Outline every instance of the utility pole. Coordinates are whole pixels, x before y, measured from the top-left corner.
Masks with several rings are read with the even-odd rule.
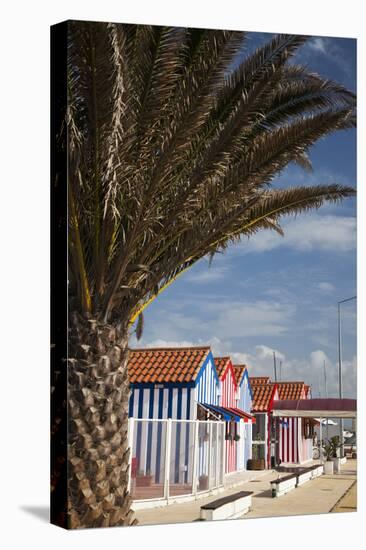
[[[326,369],[326,362],[324,359],[324,375],[325,391],[325,397],[328,398],[327,387]]]
[[[273,352],[274,364],[274,369],[275,381],[277,384],[277,374],[276,359],[276,355],[274,350]]]
[[[280,373],[279,380],[282,381],[282,360],[280,360]]]
[[[327,387],[326,369],[326,362],[324,359],[324,375],[325,393],[325,397],[328,398]],[[328,424],[329,420],[330,419],[326,418],[326,428],[327,440],[329,440],[329,433]]]

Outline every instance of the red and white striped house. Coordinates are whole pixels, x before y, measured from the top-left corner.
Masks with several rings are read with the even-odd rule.
[[[271,384],[269,377],[249,377],[253,396],[252,411],[255,416],[256,422],[253,426],[252,440],[253,452],[253,458],[264,459],[266,469],[271,467],[271,413],[274,401],[278,399],[278,391],[277,384]]]
[[[315,422],[313,419],[309,419],[290,417],[281,417],[276,420],[276,439],[277,445],[276,454],[282,463],[301,464],[312,459],[312,455],[313,439],[312,441],[313,427]],[[277,383],[279,400],[289,400],[310,399],[311,395],[310,386],[306,385],[303,381],[282,381]]]
[[[215,357],[214,359],[219,379],[219,405],[228,409],[232,408],[236,409],[239,397],[238,394],[238,387],[234,370],[230,357]],[[237,470],[237,463],[238,441],[235,440],[235,437],[240,436],[239,423],[231,421],[232,422],[226,422],[226,437],[232,438],[226,440],[226,450],[225,473],[233,472]]]
[[[271,381],[269,377],[254,377],[250,379],[253,395],[253,410],[256,414],[257,424],[253,433],[253,445],[260,445],[256,441],[256,436],[262,434],[260,441],[265,441],[265,447],[261,457],[265,459],[267,468],[279,463],[286,464],[302,464],[312,459],[312,434],[315,421],[309,418],[280,417],[272,418],[271,413],[275,401],[309,399],[311,396],[310,387],[302,381],[283,381],[275,383]]]

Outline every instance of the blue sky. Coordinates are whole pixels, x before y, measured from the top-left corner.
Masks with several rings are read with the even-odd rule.
[[[224,254],[216,255],[210,268],[207,259],[201,260],[155,300],[145,311],[144,335],[138,346],[211,344],[215,354],[230,354],[235,362],[246,362],[252,375],[273,375],[273,350],[276,351],[278,362],[282,361],[282,378],[289,380],[304,380],[312,385],[313,396],[325,395],[323,365],[325,359],[327,372],[328,395],[338,395],[337,301],[356,295],[356,200],[348,199],[340,205],[327,205],[315,212],[283,220],[284,238],[272,232],[262,232],[232,247]],[[273,184],[282,186],[331,183],[339,183],[356,186],[356,132],[351,130],[336,133],[319,141],[310,151],[314,171],[310,175],[291,163]],[[356,41],[352,39],[321,37],[313,37],[296,53],[295,62],[308,65],[309,69],[341,83],[355,91],[356,87]],[[344,396],[354,397],[356,390],[356,301],[342,305]],[[271,35],[261,33],[250,33],[246,53]],[[132,338],[132,346],[136,347],[136,340]]]

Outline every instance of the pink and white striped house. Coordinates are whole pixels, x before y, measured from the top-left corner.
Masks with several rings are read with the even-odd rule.
[[[215,357],[214,359],[219,379],[219,405],[226,408],[236,408],[238,403],[238,388],[234,369],[230,357]],[[237,470],[237,452],[238,442],[235,438],[239,436],[238,427],[238,422],[226,422],[226,462],[225,473],[233,472]]]
[[[312,433],[314,423],[313,419],[307,419],[291,417],[283,417],[278,419],[278,449],[277,451],[278,457],[282,463],[301,464],[306,462],[312,459],[313,446]],[[302,381],[282,381],[277,383],[279,400],[289,400],[309,399],[311,396],[310,387]]]

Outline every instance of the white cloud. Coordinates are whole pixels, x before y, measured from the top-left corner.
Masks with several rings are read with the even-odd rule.
[[[335,286],[332,283],[324,281],[318,283],[317,286],[318,289],[325,292],[331,292],[335,290]]]
[[[278,360],[283,360],[285,359],[285,355],[278,350],[275,350],[265,345],[259,345],[255,347],[256,351],[256,354],[259,360],[265,360],[269,358],[273,361],[273,352],[275,352],[276,358]]]
[[[310,361],[312,366],[316,368],[323,369],[324,367],[324,362],[329,363],[330,361],[324,351],[320,350],[317,350],[310,353]]]
[[[279,335],[286,332],[295,311],[295,306],[287,304],[282,304],[278,302],[259,300],[261,301],[242,303],[233,303],[230,307],[227,303],[219,304],[221,310],[218,314],[216,320],[211,324],[216,334],[220,334],[223,339],[228,338],[242,337]]]
[[[187,347],[191,347],[200,345],[191,341],[182,340],[176,341],[172,340],[156,339],[145,343],[142,339],[141,343],[136,343],[131,347],[135,347],[158,348],[164,348]]]
[[[313,397],[325,397],[324,360],[326,365],[327,387],[327,393],[328,397],[338,397],[339,388],[338,369],[338,364],[332,361],[323,350],[318,349],[311,352],[308,357],[302,358],[292,357],[288,357],[280,351],[276,349],[277,369],[278,378],[280,378],[280,364],[282,361],[281,370],[281,379],[288,381],[302,381],[311,386]],[[265,345],[256,346],[254,354],[244,354],[245,362],[249,367],[249,374],[253,376],[269,376],[274,380],[273,350]],[[343,360],[342,365],[343,397],[355,397],[357,380],[356,373],[356,357]],[[231,356],[235,358],[239,354],[232,351]]]
[[[322,37],[313,37],[305,43],[303,47],[299,49],[297,56],[297,61],[301,63],[311,62],[314,56],[326,57],[328,62],[331,62],[344,72],[348,77],[352,77],[352,67],[351,63],[355,62],[353,58],[348,55],[342,46],[342,42],[349,39],[342,38]]]
[[[187,280],[188,282],[200,284],[205,284],[218,281],[224,279],[226,275],[228,270],[226,266],[218,266],[214,264],[210,267],[202,267],[205,265],[201,263],[201,270],[194,273],[188,275]]]
[[[337,252],[347,252],[355,249],[356,245],[356,218],[352,217],[345,217],[330,215],[323,216],[319,214],[313,214],[303,217],[293,218],[283,223],[283,228],[286,236],[282,237],[272,231],[263,231],[251,237],[247,243],[243,243],[241,248],[247,252],[262,252],[272,250],[281,247],[286,247],[301,251],[323,250]]]
[[[327,388],[327,397],[338,397],[339,393],[338,362],[332,361],[323,349],[317,349],[311,352],[308,357],[303,358],[295,357],[288,357],[282,350],[272,348],[265,344],[256,345],[252,351],[246,351],[233,346],[229,340],[212,337],[211,339],[183,340],[155,339],[133,345],[132,347],[187,347],[201,345],[210,345],[214,356],[230,356],[234,364],[248,364],[249,376],[268,376],[274,381],[274,371],[273,350],[276,354],[278,379],[289,381],[302,381],[311,386],[313,397],[325,397],[324,360],[326,366]],[[357,361],[355,355],[352,359],[343,358],[342,365],[343,397],[356,397],[357,372],[356,374]]]
[[[315,50],[324,54],[327,54],[327,50],[326,39],[320,37],[316,37],[308,42],[308,47],[311,49]]]

